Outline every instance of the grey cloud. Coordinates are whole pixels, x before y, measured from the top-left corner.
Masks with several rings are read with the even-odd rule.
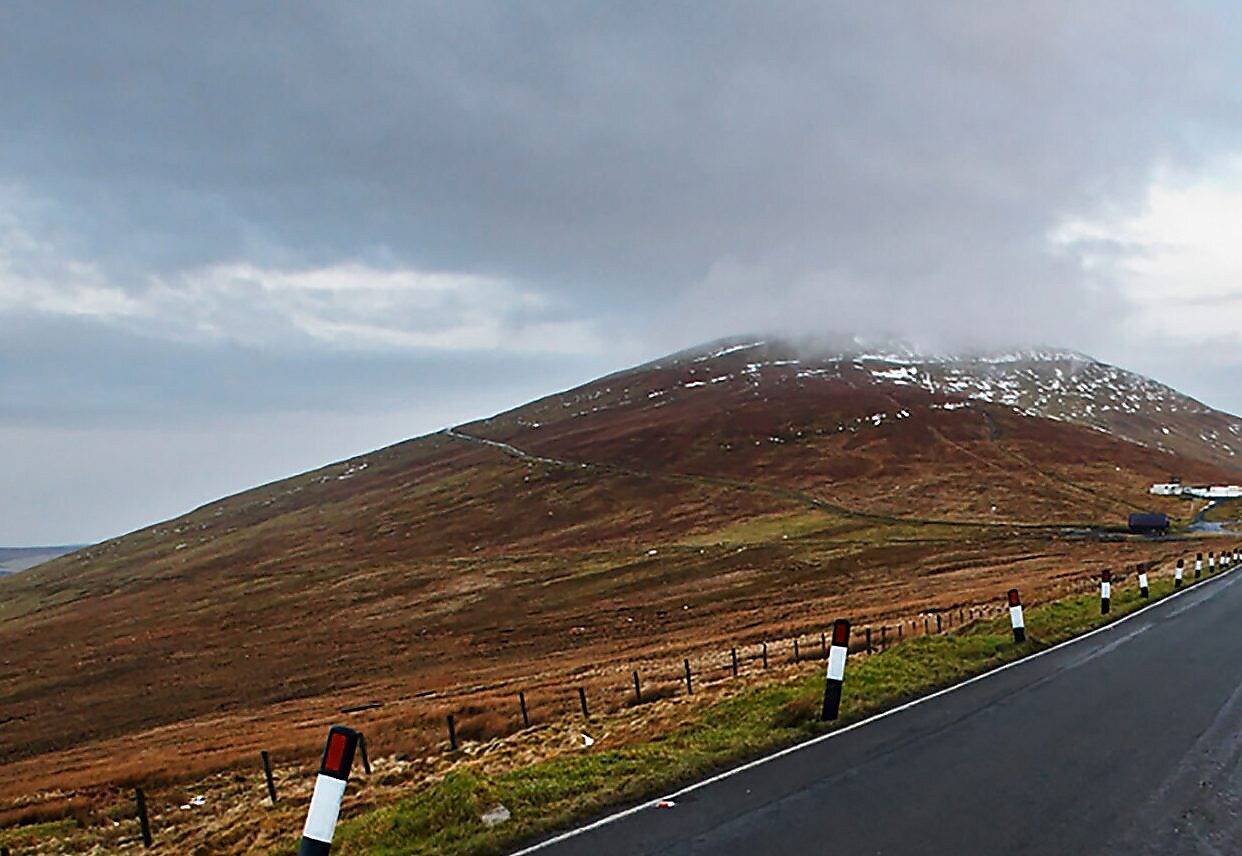
[[[699,280],[719,261],[839,268],[872,287],[898,292],[927,270],[958,269],[960,281],[977,280],[991,267],[1040,264],[1038,238],[1059,217],[1134,192],[1154,157],[1192,158],[1237,128],[1203,122],[1236,106],[1215,84],[1205,56],[1233,65],[1229,34],[1180,5],[1042,4],[756,6],[645,5],[371,4],[141,4],[128,7],[39,4],[10,8],[0,52],[6,111],[17,131],[0,142],[0,170],[58,199],[75,249],[124,271],[183,267],[238,256],[314,264],[361,257],[508,276],[575,295],[585,307],[653,299]]]
[[[585,359],[512,354],[493,344],[458,353],[313,340],[274,305],[257,305],[244,289],[220,288],[207,303],[157,303],[164,315],[71,320],[25,308],[0,314],[0,429],[86,430],[80,442],[130,462],[144,426],[184,433],[200,418],[226,432],[257,419],[250,461],[261,465],[281,418],[313,412],[305,440],[317,455],[362,451],[329,443],[336,415],[363,411],[389,427],[361,439],[399,439],[395,413],[412,433],[454,413],[473,416],[702,339],[754,329],[888,333],[937,346],[1035,341],[1109,354],[1129,353],[1123,295],[1050,246],[1046,235],[1064,219],[1135,205],[1159,161],[1191,167],[1239,147],[1239,20],[1227,4],[1131,3],[630,3],[79,3],[42,0],[0,5],[0,239],[17,227],[30,241],[0,248],[0,271],[68,288],[77,269],[140,298],[157,286],[188,292],[201,271],[234,264],[284,272],[344,264],[474,274],[548,299],[509,305],[496,322],[515,336],[549,322],[589,325],[609,349]],[[319,301],[329,320],[363,324],[376,315],[406,330],[431,331],[460,320],[460,302],[431,305]],[[1169,352],[1138,367],[1194,380],[1187,354]],[[180,511],[156,475],[143,488]],[[1096,256],[1134,252],[1132,247],[1075,247]],[[1211,400],[1228,380],[1223,372],[1203,381]],[[34,470],[23,490],[39,492]],[[215,324],[216,339],[193,332]]]

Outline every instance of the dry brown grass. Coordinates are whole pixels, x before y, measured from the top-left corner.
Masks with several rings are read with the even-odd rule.
[[[492,710],[476,712],[461,719],[456,728],[458,739],[480,742],[506,736],[520,729],[521,724],[511,716]]]

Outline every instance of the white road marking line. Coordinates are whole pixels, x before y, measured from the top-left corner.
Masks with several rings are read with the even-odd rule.
[[[1128,621],[1183,595],[1202,590],[1204,586],[1233,574],[1232,570],[1192,587],[1174,591],[1165,597],[1098,628],[961,682],[846,726],[770,754],[686,787],[669,795],[643,803],[557,835],[553,837],[510,854],[510,856],[525,856],[657,806],[661,803],[673,803],[682,796],[784,757],[806,749],[961,689],[1008,670],[1115,628]]]

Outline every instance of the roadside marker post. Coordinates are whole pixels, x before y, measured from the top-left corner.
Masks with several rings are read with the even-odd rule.
[[[832,721],[837,719],[839,715],[845,664],[848,653],[850,622],[844,619],[837,619],[833,624],[831,645],[826,672],[826,681],[821,721]]]
[[[1200,578],[1203,565],[1203,555],[1201,552],[1197,554],[1194,570],[1194,580],[1197,582]]]
[[[1179,558],[1176,563],[1175,578],[1174,582],[1175,588],[1181,588],[1183,584],[1184,559]]]
[[[299,856],[325,856],[329,854],[342,800],[359,739],[358,731],[340,725],[331,727],[325,747],[301,841]]]
[[[1146,574],[1145,566],[1139,564],[1138,582],[1139,580],[1140,592],[1142,598],[1149,598],[1149,589],[1147,573]]]
[[[1019,644],[1025,641],[1024,617],[1018,589],[1014,588],[1008,591],[1008,602],[1014,639],[1015,643]]]
[[[1111,591],[1111,571],[1108,569],[1104,569],[1101,574],[1100,595],[1101,593],[1101,615],[1110,613]]]

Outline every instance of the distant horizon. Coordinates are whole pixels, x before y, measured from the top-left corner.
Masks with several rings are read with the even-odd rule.
[[[46,550],[54,550],[71,548],[74,549],[79,549],[90,546],[96,542],[83,542],[84,543],[49,544],[22,546],[0,545],[0,552],[7,551],[27,551],[34,552]]]

